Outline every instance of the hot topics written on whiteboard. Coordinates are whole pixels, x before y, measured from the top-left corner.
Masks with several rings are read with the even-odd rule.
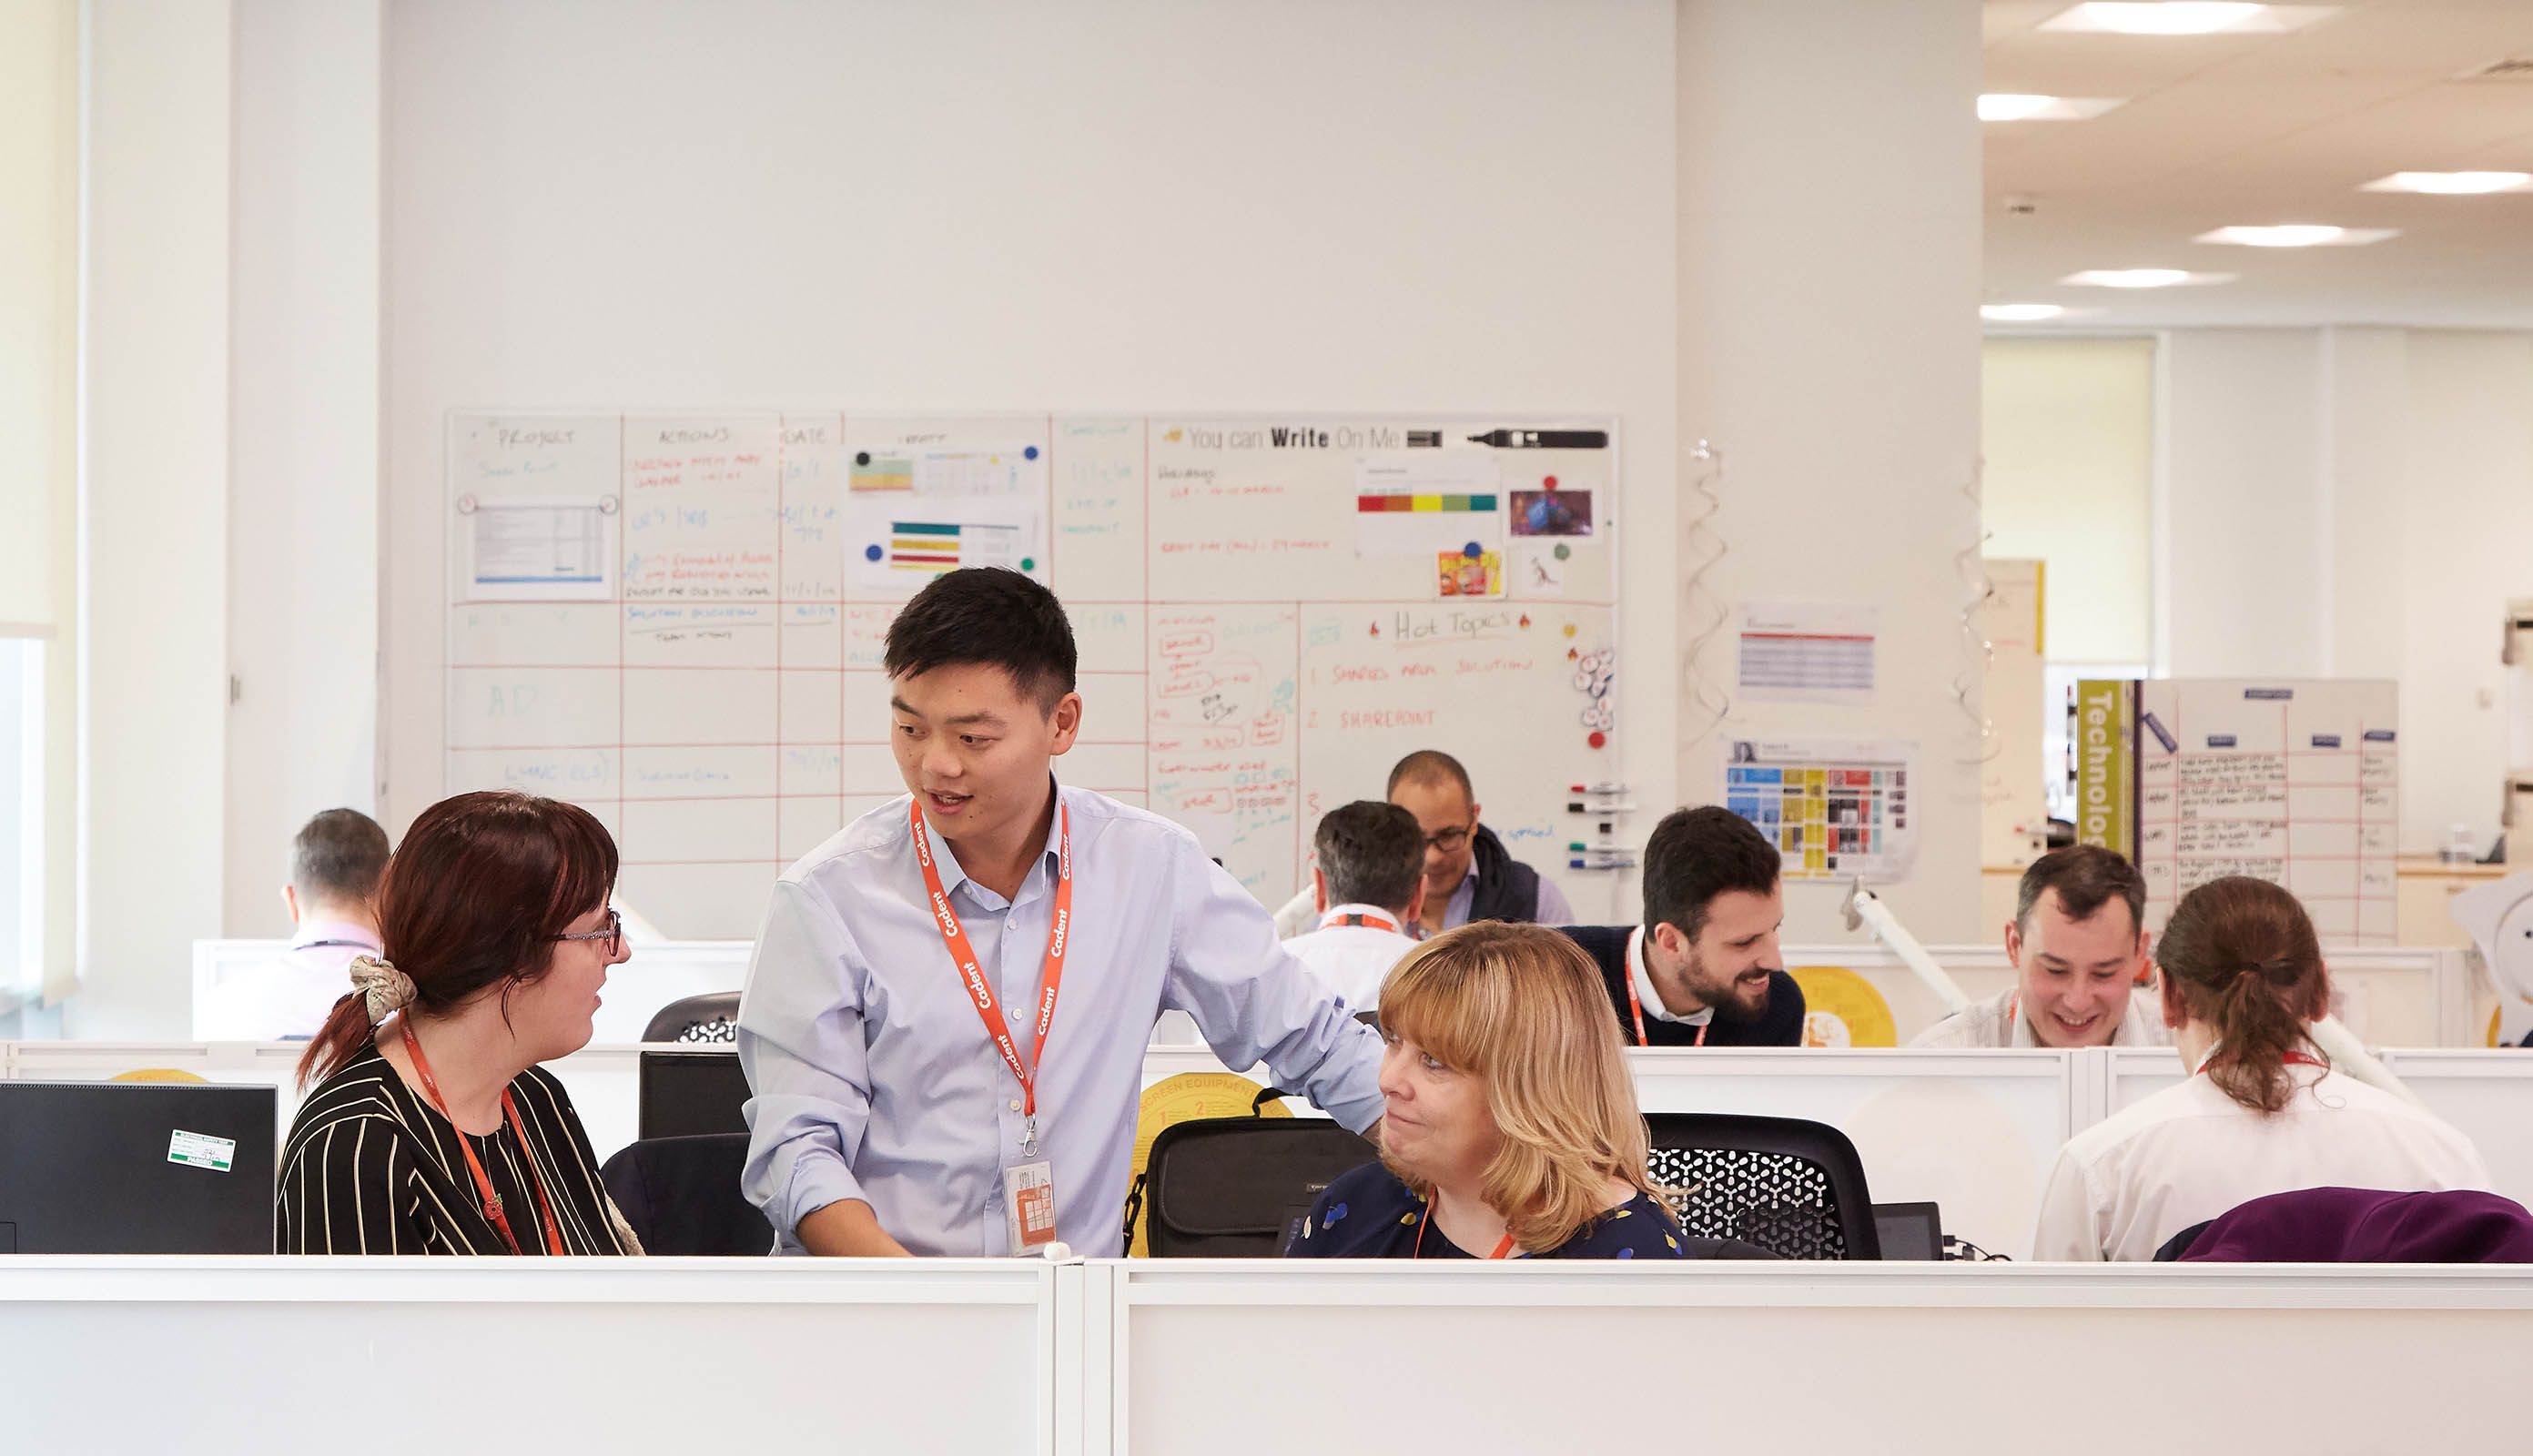
[[[1384,416],[885,415],[848,412],[716,415],[460,415],[450,418],[445,787],[522,786],[586,803],[619,839],[626,900],[679,937],[750,935],[774,876],[842,826],[903,791],[889,748],[883,639],[906,599],[942,571],[986,563],[1026,572],[1056,590],[1075,625],[1086,727],[1057,776],[1187,823],[1253,893],[1279,900],[1304,880],[1311,833],[1326,808],[1383,793],[1389,766],[1417,748],[1453,752],[1479,782],[1487,825],[1545,870],[1564,871],[1566,785],[1614,778],[1617,437],[1605,421]],[[504,582],[480,562],[504,551],[560,578],[588,576],[590,504],[614,497],[596,521],[598,582]],[[565,513],[516,518],[479,543],[470,517],[491,510]]]

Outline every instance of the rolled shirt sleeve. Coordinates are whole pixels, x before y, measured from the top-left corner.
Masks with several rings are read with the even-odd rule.
[[[858,951],[831,904],[809,888],[789,879],[777,882],[749,968],[736,1028],[736,1051],[752,1094],[744,1109],[751,1138],[742,1174],[742,1193],[765,1213],[787,1250],[796,1250],[798,1221],[830,1203],[867,1197],[850,1166],[869,1123],[871,1096],[863,1028]]]
[[[1189,1013],[1208,1045],[1227,1068],[1247,1068],[1264,1061],[1280,1085],[1299,1089],[1348,1130],[1362,1132],[1382,1115],[1384,1104],[1378,1081],[1382,1045],[1379,1033],[1354,1019],[1354,1007],[1279,943],[1271,915],[1222,868],[1202,857],[1190,841],[1184,855],[1193,868],[1182,874],[1164,1004]]]

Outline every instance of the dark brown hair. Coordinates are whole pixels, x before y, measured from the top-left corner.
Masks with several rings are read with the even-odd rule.
[[[568,803],[507,790],[457,794],[428,808],[415,820],[388,864],[379,895],[383,956],[416,984],[415,1008],[426,1015],[445,1013],[497,984],[507,989],[539,979],[551,965],[555,941],[574,920],[605,904],[619,869],[618,850],[606,830],[586,809]],[[301,1086],[332,1076],[355,1056],[373,1029],[362,996],[341,997],[298,1066]]]
[[[2304,908],[2288,891],[2268,881],[2229,876],[2200,886],[2181,898],[2155,946],[2153,961],[2177,985],[2190,1016],[2213,1028],[2218,1042],[2204,1069],[2218,1087],[2239,1104],[2269,1114],[2282,1110],[2294,1091],[2285,1058],[2307,1045],[2307,1020],[2327,1011],[2328,981],[2315,930]]]
[[[1414,816],[1400,806],[1381,801],[1357,800],[1326,813],[1314,834],[1314,848],[1331,904],[1365,903],[1402,912],[1414,896],[1423,872],[1425,838]]]
[[[1746,820],[1718,805],[1674,810],[1653,828],[1642,860],[1643,926],[1673,923],[1693,945],[1707,922],[1710,902],[1729,890],[1766,896],[1779,882],[1782,858],[1776,845]]]
[[[301,900],[303,916],[314,903],[330,901],[368,902],[375,894],[391,852],[385,831],[367,815],[351,808],[334,808],[316,814],[294,837],[288,873],[290,883]]]
[[[2028,932],[2030,915],[2043,891],[2054,891],[2061,908],[2070,920],[2089,921],[2114,895],[2126,903],[2131,912],[2131,933],[2143,929],[2146,890],[2142,873],[2126,857],[2099,845],[2076,844],[2049,851],[2028,867],[2021,878],[2015,920],[2018,932]]]

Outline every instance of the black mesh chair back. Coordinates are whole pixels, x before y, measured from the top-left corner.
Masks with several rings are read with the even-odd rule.
[[[1280,1255],[1296,1220],[1332,1179],[1379,1156],[1372,1143],[1326,1119],[1241,1117],[1192,1120],[1171,1125],[1156,1135],[1138,1191],[1151,1257],[1274,1257]],[[1132,1245],[1138,1199],[1129,1197],[1127,1244]]]
[[[1742,1241],[1787,1259],[1880,1259],[1881,1253],[1862,1166],[1852,1142],[1834,1127],[1804,1120],[1722,1114],[1648,1113],[1652,1148],[1648,1171],[1655,1182],[1683,1194],[1682,1228],[1694,1237]]]
[[[601,1175],[609,1194],[648,1253],[662,1255],[762,1255],[772,1253],[775,1233],[767,1219],[740,1192],[740,1179],[749,1140],[745,1133],[640,1139],[607,1159]]]
[[[734,1043],[740,993],[734,991],[685,997],[669,1004],[654,1015],[643,1032],[643,1042]]]

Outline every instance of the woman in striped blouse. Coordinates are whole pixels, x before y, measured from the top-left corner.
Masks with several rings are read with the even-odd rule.
[[[379,895],[384,958],[353,961],[353,992],[339,1001],[299,1066],[301,1084],[315,1080],[284,1146],[276,1211],[277,1249],[288,1253],[619,1254],[642,1252],[606,1194],[588,1138],[560,1080],[538,1065],[585,1046],[609,968],[628,958],[609,898],[619,863],[608,832],[583,808],[515,792],[475,792],[444,799],[420,815],[391,859]]]

